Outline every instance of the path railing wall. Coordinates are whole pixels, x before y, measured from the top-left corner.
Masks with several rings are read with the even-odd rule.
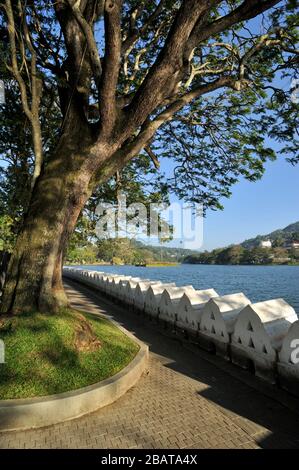
[[[177,286],[173,283],[165,283],[116,274],[66,267],[63,271],[64,276],[93,288],[129,309],[145,315],[173,333],[196,343],[202,348],[214,353],[244,369],[254,371],[255,375],[266,381],[279,386],[299,396],[299,321],[296,313],[292,307],[282,299],[275,299],[254,304],[242,293],[220,296],[214,289],[196,290],[191,286]]]

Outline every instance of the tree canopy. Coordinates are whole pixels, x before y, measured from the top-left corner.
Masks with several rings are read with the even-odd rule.
[[[298,131],[297,126],[298,102],[294,89],[298,75],[298,2],[293,0],[64,0],[49,2],[43,0],[1,0],[0,5],[2,42],[0,52],[2,60],[1,68],[9,103],[1,108],[1,156],[6,162],[3,169],[4,187],[9,194],[21,175],[25,183],[17,187],[18,197],[9,201],[10,207],[14,204],[16,212],[23,213],[2,304],[2,310],[31,308],[33,303],[44,309],[56,303],[54,290],[59,293],[59,303],[63,302],[61,268],[66,247],[79,216],[91,195],[109,192],[111,178],[117,179],[122,171],[133,195],[148,188],[154,198],[172,191],[183,199],[215,209],[221,207],[221,199],[230,195],[232,185],[241,177],[254,181],[262,176],[266,161],[283,154],[293,164],[298,163]],[[153,176],[160,165],[165,169],[165,177]]]
[[[156,153],[170,159],[168,176],[163,188],[176,192],[178,196],[215,208],[220,207],[219,198],[230,195],[230,188],[241,174],[252,181],[262,176],[264,162],[282,152],[293,162],[298,161],[298,134],[296,124],[297,103],[291,100],[291,79],[298,76],[298,29],[297,2],[271,0],[215,1],[86,1],[60,0],[53,4],[45,1],[7,1],[2,4],[4,43],[1,53],[8,69],[2,68],[8,93],[13,93],[15,111],[23,107],[27,122],[13,140],[8,132],[10,108],[1,113],[5,125],[1,127],[1,154],[16,159],[18,138],[27,149],[31,130],[33,137],[30,158],[36,161],[30,169],[34,181],[56,144],[58,136],[68,124],[69,115],[84,121],[87,130],[98,133],[113,126],[122,127],[123,150],[115,168],[122,167],[133,157],[141,153],[158,166]],[[18,120],[13,122],[11,132],[20,129]]]

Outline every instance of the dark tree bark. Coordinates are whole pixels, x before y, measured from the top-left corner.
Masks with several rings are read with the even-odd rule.
[[[90,194],[89,186],[90,176],[87,172],[83,175],[76,169],[65,171],[65,161],[62,154],[60,158],[55,159],[38,181],[36,185],[32,196],[33,200],[26,215],[23,227],[18,237],[14,252],[10,262],[2,300],[2,311],[16,313],[33,310],[49,311],[56,310],[59,306],[66,305],[66,300],[57,270],[57,261],[62,255],[68,240],[68,236],[74,228],[80,212]]]
[[[1,305],[1,312],[17,314],[28,311],[54,312],[68,304],[62,281],[62,268],[63,258],[70,237],[74,229],[81,211],[90,196],[95,185],[107,180],[120,167],[123,156],[115,150],[116,146],[100,142],[93,138],[82,123],[74,127],[71,132],[65,132],[55,154],[35,184],[30,203],[9,264]]]
[[[6,275],[7,270],[8,268],[9,260],[11,256],[11,255],[9,252],[3,251],[1,252],[0,253],[0,293],[1,293],[4,286]]]

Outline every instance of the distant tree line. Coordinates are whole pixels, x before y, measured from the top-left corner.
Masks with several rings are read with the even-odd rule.
[[[179,262],[183,260],[187,255],[194,254],[194,251],[180,248],[176,248],[164,246],[155,246],[147,245],[134,239],[123,238],[109,239],[101,239],[90,241],[82,239],[82,232],[77,231],[73,236],[67,252],[66,262],[70,264],[108,263],[115,264],[140,265],[152,263],[160,263]]]
[[[184,263],[197,264],[210,264],[233,265],[256,265],[279,264],[294,264],[299,263],[299,249],[293,248],[286,248],[282,246],[275,246],[271,248],[257,247],[249,248],[245,248],[241,245],[235,245],[225,248],[215,249],[211,251],[207,251],[194,255],[188,256],[184,259]]]

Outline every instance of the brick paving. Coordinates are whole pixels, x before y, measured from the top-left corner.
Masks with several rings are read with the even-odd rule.
[[[184,347],[178,340],[164,335],[151,323],[138,316],[110,303],[88,289],[77,284],[68,282],[66,286],[69,297],[74,307],[112,317],[142,340],[148,343],[151,351],[148,369],[136,386],[112,405],[86,416],[63,423],[35,430],[0,433],[0,448],[102,448],[106,449],[119,448],[253,448],[299,448],[299,415],[229,374],[223,368],[214,366],[200,354]]]

